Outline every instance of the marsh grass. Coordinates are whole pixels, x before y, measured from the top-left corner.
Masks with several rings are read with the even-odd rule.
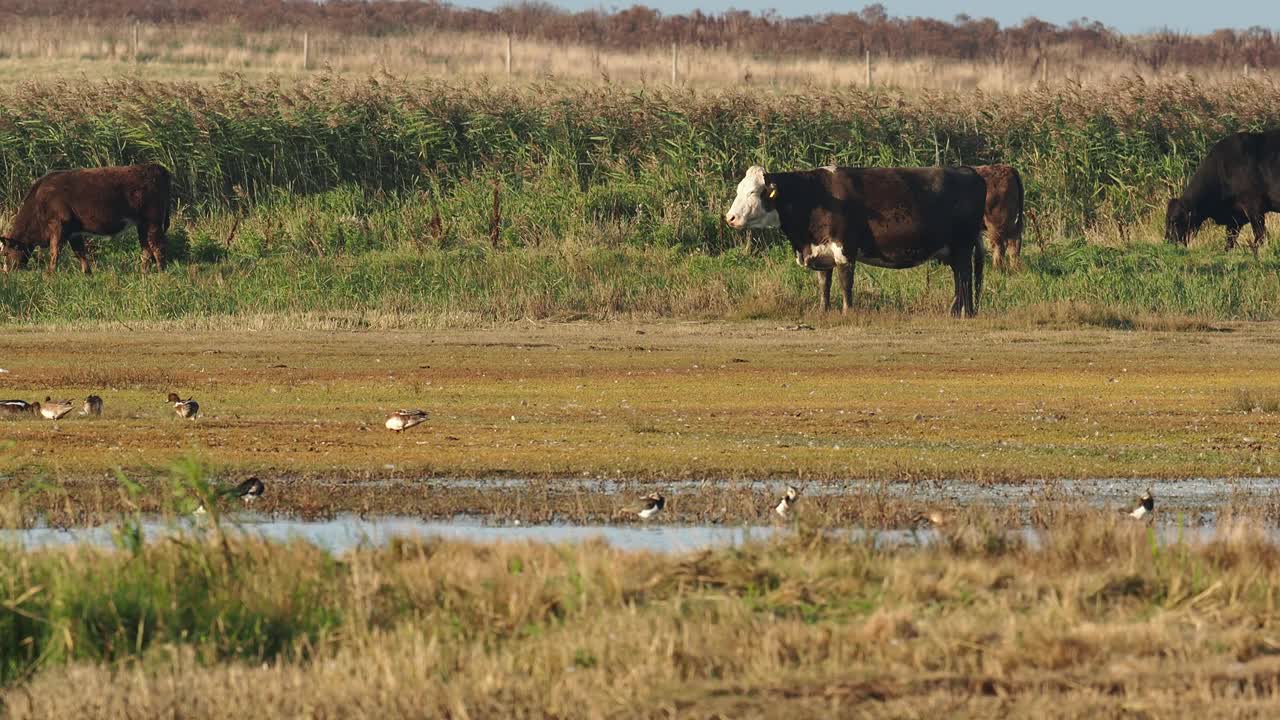
[[[1234,391],[1229,407],[1240,412],[1252,412],[1271,413],[1280,412],[1280,397],[1260,392],[1254,389],[1246,388],[1239,388]]]
[[[1005,161],[1020,167],[1031,211],[1025,272],[990,275],[985,306],[998,313],[1016,308],[1052,323],[1073,314],[1089,325],[1141,328],[1145,318],[1268,319],[1275,317],[1277,253],[1268,244],[1256,262],[1245,250],[1223,254],[1220,228],[1205,228],[1189,251],[1161,244],[1163,198],[1174,193],[1210,143],[1228,131],[1276,124],[1279,98],[1270,84],[1121,83],[1103,88],[1034,89],[995,104],[967,94],[834,90],[761,97],[735,92],[507,87],[409,83],[387,78],[362,82],[323,75],[294,87],[229,78],[213,85],[120,81],[29,84],[0,93],[0,181],[11,213],[33,179],[51,168],[158,160],[174,172],[177,205],[170,237],[175,268],[159,278],[139,278],[132,232],[94,245],[99,274],[83,280],[66,269],[47,281],[32,272],[0,278],[0,321],[21,324],[354,314],[384,328],[470,316],[483,320],[584,317],[793,317],[813,306],[810,278],[796,269],[778,232],[732,233],[720,217],[745,166],[918,165]],[[859,308],[904,313],[945,311],[950,279],[935,268],[900,271],[858,269]]]
[[[534,247],[489,248],[479,244],[445,248],[415,248],[394,240],[385,246],[367,236],[345,240],[368,246],[359,251],[320,255],[285,251],[279,238],[268,251],[247,228],[238,243],[212,260],[197,249],[162,275],[138,276],[131,239],[99,244],[96,273],[86,278],[68,268],[51,276],[38,272],[11,273],[0,281],[0,322],[12,325],[94,325],[115,320],[133,328],[138,323],[174,321],[195,326],[271,317],[278,328],[333,327],[418,328],[493,321],[638,318],[735,319],[820,317],[812,275],[795,267],[788,251],[777,243],[754,252],[732,249],[721,252],[637,244],[592,245],[576,234]],[[1113,329],[1208,329],[1221,320],[1274,320],[1280,313],[1280,258],[1269,248],[1258,261],[1246,252],[1228,254],[1209,248],[1184,249],[1141,243],[1123,250],[1066,242],[1026,254],[1026,270],[1012,274],[990,273],[982,299],[982,312],[1035,326],[1092,326]],[[860,266],[855,275],[856,313],[944,315],[951,300],[951,277],[945,267],[930,265],[903,272]]]
[[[6,648],[3,699],[10,717],[37,717],[173,710],[189,716],[234,717],[251,707],[260,717],[290,716],[304,706],[346,712],[413,707],[473,716],[509,711],[562,717],[653,716],[662,708],[771,716],[783,709],[875,709],[895,714],[951,706],[979,716],[998,706],[1042,714],[1067,701],[1095,712],[1134,705],[1172,711],[1189,702],[1244,712],[1274,698],[1278,668],[1271,658],[1276,643],[1254,621],[1277,611],[1269,576],[1280,564],[1278,551],[1248,520],[1233,521],[1210,543],[1162,542],[1118,514],[1067,506],[1046,523],[1038,546],[1019,542],[1001,517],[971,510],[929,547],[884,547],[832,538],[802,521],[796,531],[772,542],[673,556],[622,552],[597,542],[564,546],[404,541],[334,557],[307,545],[232,542],[227,553],[201,536],[143,545],[134,552],[77,548],[0,554],[0,582],[6,601],[0,633]]]

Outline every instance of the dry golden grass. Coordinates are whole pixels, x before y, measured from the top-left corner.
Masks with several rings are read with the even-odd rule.
[[[258,76],[270,74],[296,78],[303,75],[303,30],[252,31],[231,25],[139,26],[138,62],[133,62],[133,24],[78,20],[19,19],[8,25],[0,46],[0,81],[18,82],[43,77],[109,77],[123,74],[152,79],[211,79],[226,71]],[[349,35],[318,29],[309,31],[309,68],[356,76],[384,73],[415,79],[463,80],[483,77],[506,82],[506,36],[438,31],[418,31],[392,36]],[[1098,61],[1071,47],[1058,47],[1047,56],[1047,71],[1034,64],[1000,64],[982,61],[872,59],[872,84],[908,89],[979,90],[991,93],[1031,88],[1042,83],[1099,85],[1130,77],[1150,81],[1191,76],[1206,84],[1240,77],[1244,68],[1165,67],[1156,72],[1136,62]],[[864,58],[778,60],[725,50],[681,48],[677,55],[678,82],[693,87],[835,87],[866,84]],[[574,83],[666,84],[671,80],[671,49],[615,51],[583,45],[568,45],[527,38],[514,38],[511,79],[520,82],[553,79]],[[1268,77],[1267,70],[1254,68],[1254,77]]]
[[[915,717],[928,714],[957,717],[1265,716],[1275,704],[1280,674],[1275,575],[1280,553],[1249,524],[1230,525],[1209,545],[1157,544],[1142,524],[1098,511],[1075,509],[1044,528],[1038,548],[1010,539],[1000,525],[976,515],[931,547],[886,549],[829,540],[806,530],[771,544],[669,557],[620,552],[597,543],[572,546],[401,543],[332,560],[303,546],[232,545],[228,554],[160,544],[134,559],[120,553],[68,550],[27,555],[5,589],[33,616],[91,598],[112,607],[92,614],[92,626],[51,613],[66,635],[48,635],[60,654],[75,646],[84,658],[121,626],[130,640],[102,659],[38,665],[35,674],[2,691],[7,717],[462,717]],[[127,622],[137,610],[119,601],[154,568],[162,588],[192,581],[182,557],[203,557],[209,596],[184,640],[160,641],[189,617],[175,609],[155,608],[145,635]],[[301,634],[275,654],[235,645],[249,626],[289,617],[301,627],[300,598],[324,608],[333,621],[318,635]]]

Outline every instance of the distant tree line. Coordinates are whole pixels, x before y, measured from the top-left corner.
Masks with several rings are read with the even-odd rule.
[[[868,51],[879,57],[1000,61],[1038,57],[1051,48],[1066,48],[1087,58],[1132,61],[1155,70],[1170,64],[1191,66],[1242,65],[1265,67],[1280,65],[1280,43],[1275,32],[1260,26],[1243,30],[1220,29],[1201,36],[1164,31],[1143,35],[1123,35],[1095,21],[1081,20],[1060,26],[1029,17],[1018,25],[1002,27],[994,20],[958,15],[953,21],[889,16],[882,4],[869,5],[859,12],[788,18],[769,12],[730,11],[716,14],[667,15],[641,4],[613,12],[563,10],[543,2],[525,2],[490,11],[455,7],[441,2],[409,0],[99,0],[0,0],[0,18],[37,17],[107,20],[134,19],[150,23],[234,23],[250,28],[327,27],[345,32],[378,35],[425,29],[510,33],[552,41],[626,50],[680,44],[774,56],[797,54],[859,56]]]

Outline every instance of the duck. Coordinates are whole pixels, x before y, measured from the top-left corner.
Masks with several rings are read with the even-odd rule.
[[[1154,512],[1154,498],[1148,489],[1139,500],[1137,507],[1128,513],[1131,518],[1140,519],[1146,518]]]
[[[11,415],[16,415],[25,413],[36,414],[40,412],[40,403],[30,403],[26,401],[13,399],[0,401],[0,413]]]
[[[102,398],[96,395],[89,395],[85,400],[82,408],[80,414],[82,416],[88,415],[101,416],[102,412],[103,404]]]
[[[38,404],[38,411],[42,417],[51,420],[57,420],[62,418],[74,410],[74,405],[71,400],[55,401],[47,396],[42,404]]]
[[[426,421],[428,417],[428,413],[418,409],[402,409],[392,414],[385,420],[385,426],[389,429],[398,433]]]
[[[199,412],[199,404],[193,399],[182,400],[176,393],[171,392],[168,396],[168,402],[171,403],[176,414],[180,417],[188,419],[194,419]]]
[[[654,492],[640,499],[640,503],[632,509],[641,519],[646,520],[651,519],[662,511],[665,505],[665,497],[659,492]]]
[[[798,499],[798,488],[788,485],[784,495],[774,509],[777,514],[783,518],[787,517],[792,507]]]

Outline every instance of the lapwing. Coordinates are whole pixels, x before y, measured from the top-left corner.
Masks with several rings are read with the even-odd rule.
[[[225,491],[224,495],[239,497],[247,504],[251,503],[263,494],[265,489],[264,483],[255,476],[247,479],[235,487]]]
[[[54,401],[46,395],[45,402],[38,404],[40,416],[50,420],[57,420],[62,418],[73,411],[74,407],[74,403],[70,400],[58,401]]]
[[[80,415],[84,416],[86,415],[101,416],[102,412],[103,404],[102,398],[96,395],[90,395],[85,400]]]
[[[385,426],[389,429],[396,432],[401,432],[416,425],[426,421],[428,417],[428,413],[418,409],[402,409],[390,415],[385,422]]]
[[[784,495],[774,509],[775,513],[784,518],[788,517],[792,507],[797,501],[799,492],[796,487],[788,485]]]
[[[647,520],[652,518],[661,512],[665,505],[665,497],[659,492],[655,492],[640,499],[639,503],[631,509],[642,519]]]
[[[168,396],[168,401],[173,407],[176,414],[180,417],[187,419],[194,419],[199,412],[199,404],[193,399],[182,400],[176,393],[171,392]]]
[[[263,494],[265,490],[265,485],[259,478],[253,476],[234,487],[222,490],[217,493],[217,497],[239,497],[246,505],[251,503]],[[202,516],[208,514],[205,506],[201,503],[192,514]]]
[[[1154,512],[1154,499],[1149,489],[1139,500],[1137,507],[1127,514],[1131,517],[1137,519],[1149,518]]]

